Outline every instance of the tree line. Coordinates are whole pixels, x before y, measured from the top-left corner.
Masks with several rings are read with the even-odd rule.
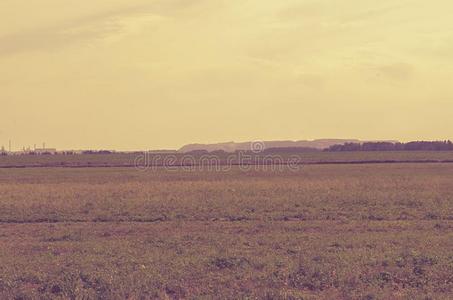
[[[332,152],[355,151],[453,151],[453,143],[449,140],[445,141],[414,141],[406,143],[377,142],[353,143],[348,143],[344,144],[334,145],[326,149],[325,151]]]

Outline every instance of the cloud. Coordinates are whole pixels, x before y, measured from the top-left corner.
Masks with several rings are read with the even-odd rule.
[[[146,13],[148,7],[142,6],[135,6],[126,8],[94,14],[74,19],[45,27],[40,27],[31,30],[15,33],[0,37],[0,56],[3,56],[32,51],[45,51],[67,46],[82,41],[87,41],[101,39],[117,34],[123,33],[134,28],[127,28],[133,18],[131,17],[139,18],[142,22],[146,19],[151,21],[156,20],[159,16]]]
[[[300,20],[300,18],[313,18],[321,16],[325,13],[325,4],[321,2],[313,1],[311,2],[306,2],[294,4],[287,7],[283,9],[278,13],[278,17],[282,20],[286,20],[290,19],[291,20],[296,19]]]
[[[324,78],[321,75],[304,73],[303,74],[299,74],[297,77],[297,81],[304,85],[305,86],[315,89],[315,90],[319,90],[324,88],[325,82]]]
[[[369,9],[370,6],[376,6],[376,4],[370,5],[365,2],[359,5],[341,1],[335,1],[338,3],[332,3],[333,1],[318,1],[309,1],[293,4],[286,7],[278,13],[278,17],[283,21],[293,20],[300,21],[312,19],[323,20],[329,19],[337,25],[337,23],[351,23],[358,22],[382,16],[402,7],[403,7],[406,2],[395,5],[395,4]]]
[[[410,79],[410,78],[413,74],[414,70],[412,65],[405,63],[393,63],[395,64],[384,65],[377,68],[377,76],[382,76],[389,79],[403,81]]]
[[[341,18],[341,22],[344,23],[352,23],[359,22],[367,20],[374,18],[380,17],[400,8],[404,5],[400,4],[398,5],[394,5],[373,9],[369,9],[365,11],[359,12],[360,13],[349,14]]]

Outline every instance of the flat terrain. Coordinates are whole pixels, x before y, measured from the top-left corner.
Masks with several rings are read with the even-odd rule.
[[[272,170],[256,168],[246,171],[236,167],[224,172],[159,168],[141,172],[133,168],[22,168],[0,169],[0,299],[152,299],[205,298],[236,299],[240,298],[279,299],[449,299],[453,293],[453,163],[329,165],[308,165],[296,170]],[[427,157],[451,154],[423,154]]]
[[[412,151],[362,152],[273,152],[256,154],[249,152],[242,157],[235,153],[148,153],[145,155],[141,153],[88,154],[80,155],[22,155],[0,156],[0,168],[23,167],[120,167],[186,165],[193,162],[198,163],[204,158],[215,158],[216,162],[221,165],[230,164],[253,164],[268,163],[271,161],[277,162],[280,158],[283,162],[287,162],[291,159],[295,158],[297,162],[302,164],[349,163],[364,163],[371,162],[378,163],[401,162],[414,162],[423,163],[436,162],[453,163],[453,151]]]

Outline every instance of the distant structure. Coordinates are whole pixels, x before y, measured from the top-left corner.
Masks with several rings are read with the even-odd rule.
[[[53,155],[57,154],[57,150],[54,148],[36,148],[34,151],[35,154],[38,155]]]
[[[57,154],[57,149],[53,148],[46,148],[46,143],[44,142],[43,141],[42,148],[36,148],[36,143],[32,152],[29,147],[28,150],[23,152],[26,153],[38,155],[53,155]]]

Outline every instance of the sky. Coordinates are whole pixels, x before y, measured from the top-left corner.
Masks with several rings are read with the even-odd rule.
[[[126,150],[171,149],[190,143],[260,140],[300,140],[322,138],[390,139],[403,141],[453,139],[453,2],[449,0],[92,0],[1,0],[0,5],[0,146],[11,140],[15,149],[42,144],[60,149],[111,149]]]

